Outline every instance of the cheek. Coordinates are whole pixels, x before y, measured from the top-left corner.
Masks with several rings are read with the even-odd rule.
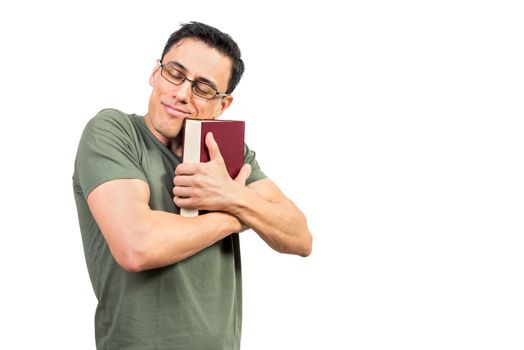
[[[195,110],[194,117],[197,119],[209,119],[209,106],[207,106],[204,104],[197,102],[198,103],[194,103],[194,112]]]
[[[161,92],[158,88],[154,88],[152,92],[151,93],[149,103],[149,109],[150,111],[157,110],[160,108],[161,96]]]
[[[197,107],[199,111],[201,118],[205,119],[209,119],[214,118],[218,116],[220,111],[220,105],[219,105],[215,103],[207,103],[207,104]]]

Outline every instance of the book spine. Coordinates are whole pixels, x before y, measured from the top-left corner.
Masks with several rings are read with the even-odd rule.
[[[186,120],[184,140],[183,155],[183,163],[200,163],[201,134],[201,122],[192,120]],[[183,216],[188,217],[193,217],[198,216],[198,209],[186,208],[181,208],[179,213]]]

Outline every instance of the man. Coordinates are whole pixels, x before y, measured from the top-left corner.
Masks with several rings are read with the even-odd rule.
[[[125,114],[116,110],[103,110],[87,124],[79,145],[73,178],[75,195],[87,266],[98,302],[95,318],[96,343],[98,349],[238,349],[240,345],[241,315],[241,283],[238,233],[250,228],[259,234],[269,246],[280,252],[306,256],[310,254],[312,239],[303,214],[260,169],[253,151],[245,147],[245,165],[234,180],[229,177],[217,145],[211,133],[204,139],[211,155],[211,162],[199,164],[181,164],[181,129],[184,118],[213,119],[221,115],[233,102],[232,93],[244,70],[238,47],[228,35],[202,23],[190,22],[173,33],[150,77],[152,89],[147,114],[143,117]],[[188,207],[210,211],[202,215],[190,218],[179,216],[179,209]]]

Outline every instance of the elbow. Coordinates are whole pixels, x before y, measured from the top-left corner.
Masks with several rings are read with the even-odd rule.
[[[137,273],[148,269],[146,251],[137,246],[128,245],[119,249],[112,250],[113,257],[120,266],[126,271],[132,273]]]
[[[308,227],[307,222],[305,216],[303,216],[303,228],[301,231],[300,238],[301,236],[300,242],[300,246],[299,250],[296,254],[302,257],[308,257],[312,252],[313,237]]]
[[[146,270],[145,265],[142,259],[137,255],[133,253],[129,252],[129,253],[122,254],[119,256],[114,256],[117,263],[126,271],[132,273],[137,273]]]
[[[310,233],[307,238],[303,244],[300,251],[299,251],[298,255],[302,257],[308,257],[312,252],[312,237]]]
[[[303,223],[303,227],[301,237],[302,237],[301,242],[300,249],[298,253],[299,256],[304,257],[308,257],[312,252],[312,248],[313,238],[311,233],[308,227],[306,218],[302,213]]]
[[[117,259],[117,263],[126,271],[132,273],[137,273],[145,270],[145,269],[138,259],[131,258],[127,258],[123,259]]]
[[[297,255],[301,257],[307,257],[311,254],[312,250],[312,246],[311,243],[307,243],[305,242],[293,247],[284,248],[280,247],[275,247],[274,249],[280,253],[290,254],[295,255]]]
[[[286,247],[280,246],[275,248],[278,252],[296,255],[303,257],[308,257],[312,252],[312,237],[309,231],[305,235],[298,240],[292,245]]]
[[[307,257],[311,254],[312,250],[312,248],[310,247],[308,248],[307,248],[301,251],[298,255],[305,258],[306,257]]]

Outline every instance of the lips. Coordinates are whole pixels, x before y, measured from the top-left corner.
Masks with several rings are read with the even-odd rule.
[[[187,112],[180,108],[176,106],[163,103],[161,103],[168,114],[174,117],[179,118],[185,118],[190,117],[190,113]]]

